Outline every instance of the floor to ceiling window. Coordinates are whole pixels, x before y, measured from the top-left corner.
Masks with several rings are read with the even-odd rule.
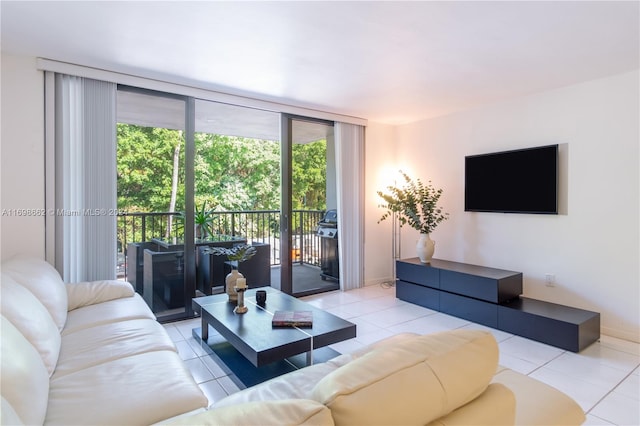
[[[319,234],[318,228],[327,211],[337,210],[335,160],[335,148],[332,122],[302,117],[282,115],[283,175],[283,196],[281,201],[283,216],[283,238],[291,248],[283,256],[279,269],[281,290],[299,297],[339,288],[339,275],[337,253],[337,233],[331,232],[332,236]]]
[[[185,231],[185,198],[186,98],[166,94],[120,87],[117,97],[117,188],[119,219],[117,230],[118,238],[118,276],[128,280],[160,319],[171,319],[185,316],[189,307],[193,284],[184,279],[189,260],[185,255],[184,239]]]
[[[282,115],[274,112],[120,86],[118,93],[117,157],[118,167],[118,209],[122,212],[118,224],[118,242],[119,276],[130,281],[160,319],[169,320],[189,315],[191,297],[224,291],[225,276],[231,269],[225,258],[211,253],[209,247],[251,244],[257,248],[256,258],[238,268],[246,275],[249,286],[270,285],[291,294],[302,295],[339,288],[337,270],[331,275],[322,270],[328,248],[336,243],[318,236],[317,227],[325,212],[336,208],[335,164],[332,123]],[[282,123],[288,121],[291,132],[282,132]],[[189,150],[189,125],[191,129],[192,151]]]
[[[279,260],[280,243],[278,233],[278,222],[280,194],[280,174],[279,113],[202,100],[195,100],[195,159],[194,163],[195,185],[194,199],[197,210],[196,214],[205,226],[202,231],[203,237],[197,248],[197,291],[206,294],[225,291],[225,276],[231,272],[231,264],[224,255],[211,254],[211,247],[231,248],[236,245],[247,244],[256,247],[256,254],[250,259],[237,265],[239,272],[245,276],[249,287],[271,286],[271,269]]]

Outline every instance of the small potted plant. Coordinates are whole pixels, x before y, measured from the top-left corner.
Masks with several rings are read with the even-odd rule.
[[[229,248],[225,247],[210,247],[205,250],[204,253],[217,255],[226,255],[232,269],[225,279],[225,290],[229,298],[230,302],[237,302],[237,294],[234,288],[236,284],[236,279],[245,277],[238,271],[239,262],[240,263],[250,259],[258,252],[254,246],[245,244],[239,244]]]
[[[195,237],[199,239],[205,239],[209,236],[213,234],[212,227],[214,217],[212,209],[206,210],[206,202],[203,202],[200,209],[195,212],[194,217],[195,233]]]
[[[215,217],[213,209],[207,209],[206,202],[203,202],[199,210],[197,209],[194,213],[194,219],[195,239],[205,239],[212,235],[213,235],[213,222]],[[182,222],[182,227],[186,222],[186,216],[184,211],[182,211],[177,214],[179,220]]]
[[[401,187],[387,186],[388,193],[376,192],[385,202],[378,206],[387,210],[378,221],[379,223],[396,214],[401,226],[408,225],[420,232],[420,238],[417,245],[417,253],[422,263],[429,263],[435,249],[435,242],[430,239],[430,235],[440,223],[450,216],[437,204],[444,190],[434,188],[430,181],[424,185],[419,178],[414,180],[401,170],[400,172],[406,182]]]

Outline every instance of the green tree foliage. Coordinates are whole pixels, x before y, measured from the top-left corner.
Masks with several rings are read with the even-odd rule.
[[[184,144],[183,131],[159,128],[143,127],[118,123],[117,130],[117,174],[118,208],[132,212],[138,211],[143,212],[164,211],[168,210],[171,193],[171,183],[173,167],[173,154],[177,144]],[[184,209],[184,173],[180,172],[179,179],[176,210]],[[184,150],[181,150],[181,164],[184,164]]]
[[[278,210],[280,202],[280,142],[210,134],[199,133],[195,135],[196,155],[194,168],[195,174],[195,201],[198,206],[204,203],[213,210]],[[167,212],[170,201],[174,151],[177,143],[184,147],[183,133],[178,130],[143,127],[125,124],[118,124],[117,132],[118,136],[117,160],[118,174],[118,208],[132,212]],[[326,208],[326,142],[324,140],[306,144],[296,144],[293,148],[293,209],[322,210]],[[179,182],[176,207],[177,211],[184,210],[184,149],[180,149]]]
[[[305,144],[294,144],[292,151],[292,179],[293,209],[299,209],[322,210],[326,209],[326,141],[323,140]]]
[[[223,210],[272,210],[278,208],[280,193],[279,165],[280,151],[279,142],[200,133],[196,135],[196,159],[195,164],[196,200],[206,202]]]

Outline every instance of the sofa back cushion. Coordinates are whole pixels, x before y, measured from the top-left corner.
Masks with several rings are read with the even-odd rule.
[[[317,384],[312,392],[312,397],[330,408],[336,425],[377,424],[423,425],[447,414],[477,397],[486,389],[497,367],[498,359],[498,348],[494,337],[488,332],[473,330],[456,330],[400,340],[395,346],[387,345],[377,348],[330,373]]]
[[[253,401],[217,408],[192,416],[183,416],[159,423],[163,425],[180,426],[207,425],[231,425],[258,426],[305,425],[330,426],[334,425],[329,409],[316,401],[301,399],[283,399],[285,400]]]
[[[4,397],[1,398],[0,415],[0,424],[4,425],[21,426],[25,424],[18,416],[14,409]]]
[[[0,316],[1,335],[0,340],[0,376],[2,380],[2,396],[13,409],[15,415],[25,424],[43,424],[47,410],[49,387],[49,375],[37,351],[5,316]]]
[[[17,282],[25,287],[34,294],[39,301],[47,308],[57,327],[61,331],[65,324],[67,315],[67,290],[59,274],[55,268],[44,260],[36,258],[19,256],[2,263],[2,273],[10,276]]]
[[[49,312],[31,292],[3,273],[0,285],[2,296],[0,303],[0,311],[5,318],[9,320],[34,347],[38,351],[50,376],[55,369],[61,346],[61,335]]]

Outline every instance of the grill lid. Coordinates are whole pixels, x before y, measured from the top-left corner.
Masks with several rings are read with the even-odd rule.
[[[336,227],[337,225],[337,211],[336,209],[332,209],[327,211],[321,220],[318,224],[320,226],[329,226]]]

